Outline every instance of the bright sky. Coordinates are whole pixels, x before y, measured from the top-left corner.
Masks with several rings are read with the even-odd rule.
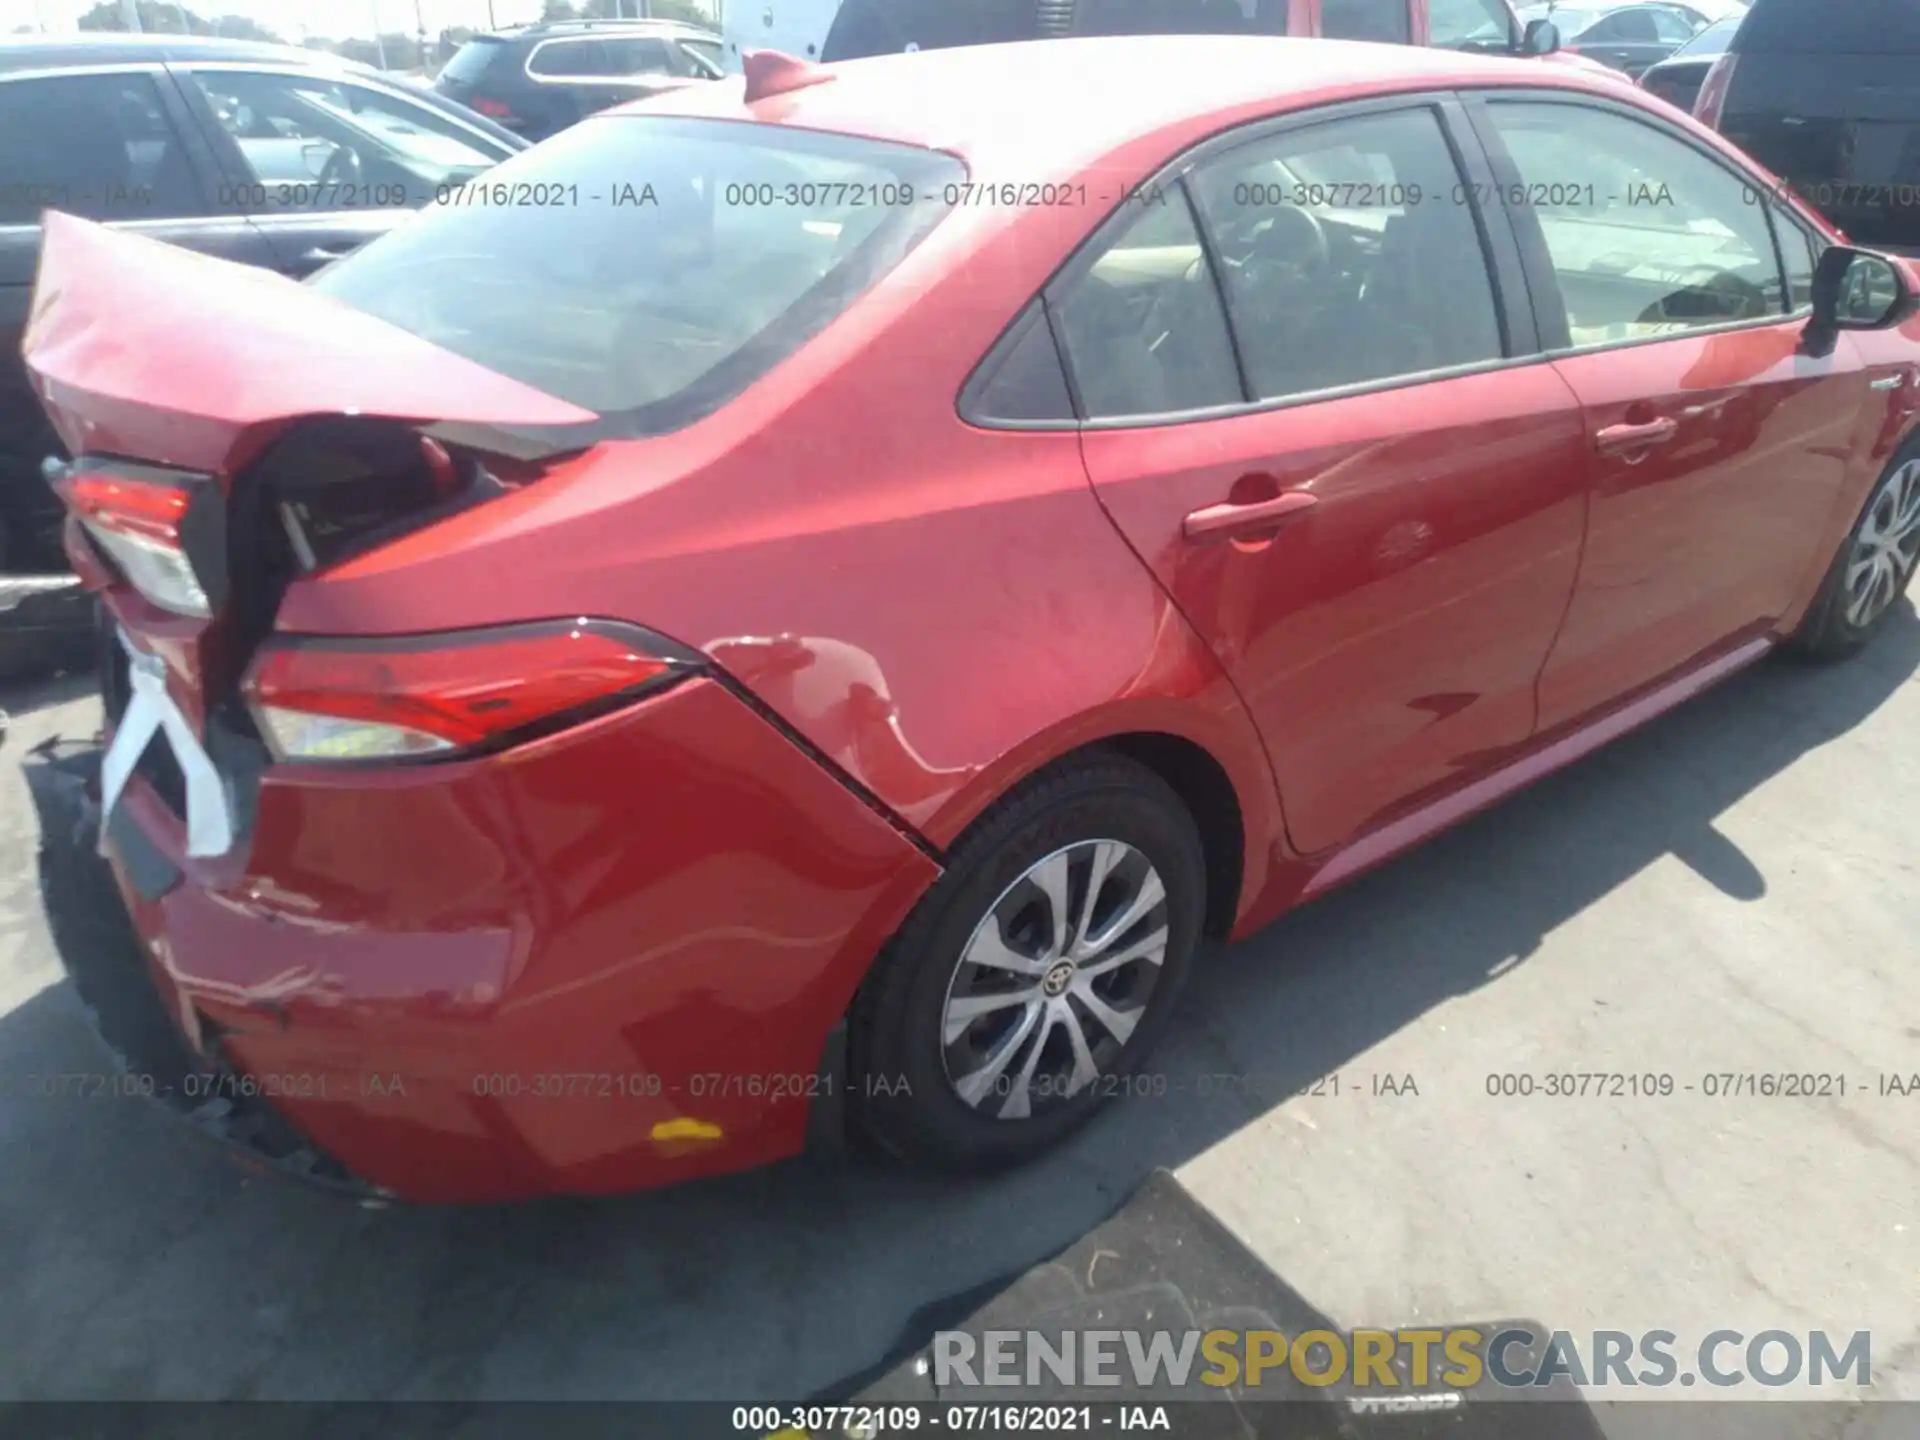
[[[188,8],[209,19],[222,14],[245,15],[296,41],[308,35],[342,38],[355,35],[372,36],[377,14],[380,31],[412,33],[417,27],[414,0],[187,0]],[[0,34],[20,26],[44,23],[50,31],[72,30],[79,15],[92,8],[93,0],[0,0]],[[489,0],[418,0],[418,9],[429,35],[456,24],[483,29],[489,25]],[[492,24],[514,24],[538,18],[542,0],[492,0]]]

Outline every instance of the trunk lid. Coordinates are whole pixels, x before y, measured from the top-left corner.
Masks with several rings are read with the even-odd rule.
[[[278,274],[217,259],[55,211],[45,218],[43,253],[22,348],[36,392],[72,454],[117,456],[231,479],[281,427],[304,417],[332,415],[379,417],[406,422],[539,427],[591,422],[594,414],[516,382]]]
[[[120,631],[103,648],[103,687],[116,736],[102,769],[108,810],[136,763],[158,766],[149,777],[185,820],[189,854],[222,854],[233,838],[232,818],[204,813],[230,804],[208,794],[209,749],[220,754],[233,735],[211,736],[223,713],[237,718],[236,684],[293,574],[324,568],[330,555],[498,491],[502,483],[473,451],[453,450],[421,433],[425,427],[570,427],[598,417],[288,279],[51,212],[22,350],[34,390],[75,460],[48,469],[70,512],[65,541],[75,567]]]

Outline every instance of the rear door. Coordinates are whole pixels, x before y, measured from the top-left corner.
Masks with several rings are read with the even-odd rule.
[[[133,65],[0,77],[0,527],[0,563],[19,569],[64,569],[57,545],[57,510],[39,475],[40,462],[60,448],[29,388],[18,356],[41,247],[41,213],[49,208],[78,214],[243,263],[271,264],[272,252],[247,218],[217,205],[217,175],[170,75],[162,67]]]
[[[1770,632],[1821,557],[1814,551],[1842,492],[1867,382],[1847,338],[1826,355],[1802,353],[1814,258],[1807,234],[1769,202],[1751,176],[1687,132],[1638,108],[1586,97],[1504,91],[1469,106],[1495,154],[1504,194],[1529,201],[1512,212],[1552,365],[1579,396],[1589,434],[1581,463],[1591,476],[1591,512],[1579,582],[1540,686],[1542,726],[1572,722],[1707,658],[1723,647]]]
[[[259,66],[175,64],[181,87],[223,168],[218,199],[248,213],[273,248],[275,267],[288,275],[303,276],[386,232],[414,210],[481,174],[512,152],[501,141],[433,107],[382,86],[338,79],[324,72]]]
[[[1860,244],[1920,253],[1920,5],[1904,0],[1758,0],[1733,45],[1734,72],[1717,128],[1776,174]]]
[[[1585,436],[1569,387],[1537,353],[1511,233],[1473,202],[1490,185],[1449,101],[1413,99],[1351,108],[1219,140],[1178,170],[1167,204],[1137,202],[1047,295],[1070,364],[1090,477],[1113,518],[1222,659],[1263,731],[1297,849],[1321,853],[1494,766],[1534,733],[1534,683],[1574,583],[1583,525]]]

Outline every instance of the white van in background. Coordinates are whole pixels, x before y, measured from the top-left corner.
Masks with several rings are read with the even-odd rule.
[[[758,49],[772,49],[810,60],[819,60],[831,25],[840,7],[840,0],[724,0],[720,26],[725,44],[724,64],[729,73],[740,72],[742,52]],[[956,4],[964,4],[966,0],[951,0]]]

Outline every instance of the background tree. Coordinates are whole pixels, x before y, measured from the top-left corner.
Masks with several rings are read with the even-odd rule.
[[[184,6],[165,0],[137,0],[137,12],[143,32],[210,34],[214,31],[210,23]],[[123,31],[127,29],[119,0],[101,0],[79,18],[79,29],[93,31]]]

